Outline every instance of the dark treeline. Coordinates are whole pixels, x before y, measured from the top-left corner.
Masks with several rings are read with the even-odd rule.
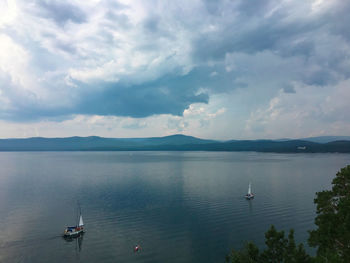
[[[296,244],[294,240],[294,231],[290,230],[289,235],[285,237],[284,231],[277,231],[273,225],[265,234],[265,240],[266,248],[261,251],[253,242],[247,242],[241,250],[232,250],[230,254],[226,257],[226,262],[231,263],[263,263],[267,262],[274,263],[337,263],[350,263],[350,165],[338,172],[332,183],[332,190],[318,192],[314,201],[317,206],[317,215],[315,219],[316,229],[309,232],[309,237],[308,242],[311,247],[315,247],[317,250],[316,256],[312,256],[307,254],[302,244]]]

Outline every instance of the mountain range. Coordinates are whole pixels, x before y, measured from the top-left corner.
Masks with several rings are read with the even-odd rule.
[[[136,138],[107,138],[95,136],[85,137],[47,138],[40,137],[13,139],[0,139],[0,151],[245,151],[268,152],[293,153],[306,153],[331,152],[350,153],[350,136],[331,136],[317,137],[298,139],[260,140],[233,140],[225,141],[209,140],[178,134],[164,137]]]

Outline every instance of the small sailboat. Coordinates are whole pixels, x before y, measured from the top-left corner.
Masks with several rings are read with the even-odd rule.
[[[254,195],[251,191],[251,183],[249,183],[248,192],[245,196],[246,199],[249,200],[254,198]]]
[[[77,216],[77,224],[74,226],[68,226],[64,231],[64,237],[77,237],[84,233],[84,225],[81,210],[80,205],[79,208],[79,216]]]

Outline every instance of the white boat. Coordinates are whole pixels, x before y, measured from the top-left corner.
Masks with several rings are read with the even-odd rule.
[[[245,198],[249,200],[254,198],[254,195],[251,191],[251,183],[249,183],[248,192],[245,196]]]
[[[84,226],[80,205],[79,208],[79,215],[77,218],[77,224],[74,226],[68,226],[64,231],[64,237],[75,237],[79,236],[84,233]]]

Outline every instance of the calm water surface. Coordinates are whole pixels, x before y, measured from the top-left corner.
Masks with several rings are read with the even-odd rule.
[[[313,203],[315,192],[330,188],[332,179],[339,169],[350,163],[350,154],[289,154],[204,152],[0,152],[0,262],[201,262],[224,262],[225,256],[232,247],[239,248],[245,240],[252,240],[263,248],[264,234],[270,224],[275,224],[278,229],[288,230],[294,227],[297,241],[307,241],[307,230],[314,228],[315,207]],[[80,201],[87,233],[81,239],[68,242],[61,237],[64,226],[75,223],[77,199]],[[250,180],[256,198],[249,202],[243,198]],[[134,244],[141,244],[141,253],[132,253]]]

